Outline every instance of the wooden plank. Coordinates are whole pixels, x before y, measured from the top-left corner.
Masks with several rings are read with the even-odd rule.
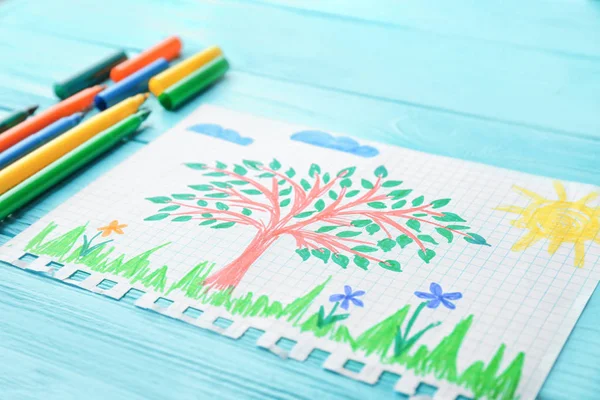
[[[38,13],[10,20],[12,26],[100,43],[140,49],[160,37],[176,32],[181,32],[189,49],[197,49],[216,42],[223,46],[237,70],[292,82],[439,110],[456,112],[464,116],[476,116],[534,127],[594,136],[600,132],[600,121],[593,116],[600,107],[600,80],[594,78],[600,73],[600,61],[595,58],[575,57],[494,43],[479,43],[465,38],[443,37],[432,33],[383,27],[366,23],[333,19],[250,4],[211,2],[181,2],[165,6],[163,2],[132,0],[131,7],[125,11],[118,0],[104,1],[101,7],[90,0],[68,13],[58,12],[62,3],[40,4]],[[137,7],[145,9],[144,18],[138,18],[133,14]],[[106,20],[111,20],[112,28],[106,30]]]

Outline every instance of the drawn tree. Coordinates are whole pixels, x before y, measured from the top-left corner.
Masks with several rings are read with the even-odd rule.
[[[181,193],[148,198],[151,202],[162,205],[158,213],[148,217],[145,221],[157,221],[169,218],[176,223],[191,222],[217,229],[230,229],[239,224],[256,228],[256,235],[240,256],[204,281],[207,287],[223,289],[237,286],[252,264],[280,237],[289,234],[295,241],[298,255],[305,261],[313,256],[325,263],[332,262],[345,269],[352,263],[365,271],[372,262],[387,270],[401,272],[400,262],[382,256],[398,245],[402,249],[413,245],[422,261],[429,263],[436,254],[433,249],[441,238],[449,243],[457,236],[474,245],[488,245],[483,237],[471,232],[464,219],[454,213],[441,211],[452,199],[446,198],[426,202],[424,196],[412,196],[414,190],[402,187],[402,181],[388,179],[388,172],[383,165],[374,170],[374,179],[353,179],[356,167],[345,168],[335,174],[323,173],[319,165],[311,164],[307,177],[299,178],[292,167],[283,172],[281,163],[275,159],[267,165],[260,162],[247,160],[230,166],[218,161],[215,166],[198,163],[184,164],[189,168],[203,172],[203,176],[213,180],[188,186],[195,193]]]

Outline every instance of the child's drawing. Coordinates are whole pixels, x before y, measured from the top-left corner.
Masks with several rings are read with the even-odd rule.
[[[241,164],[228,165],[218,161],[215,166],[198,163],[187,163],[186,167],[199,171],[199,175],[207,181],[188,185],[189,192],[164,195],[148,198],[151,202],[162,205],[158,213],[147,217],[145,221],[157,221],[170,218],[172,222],[188,222],[217,229],[231,228],[237,225],[252,226],[258,233],[240,256],[206,280],[205,284],[218,289],[236,287],[253,263],[282,236],[289,235],[295,240],[297,254],[304,260],[314,257],[325,263],[331,261],[345,269],[351,263],[366,271],[372,262],[387,270],[401,272],[400,262],[385,257],[385,253],[397,246],[403,249],[408,246],[413,247],[424,262],[429,263],[436,255],[434,249],[441,239],[449,243],[459,236],[469,243],[477,245],[488,245],[484,238],[472,232],[466,221],[457,214],[441,210],[451,202],[449,198],[427,200],[403,185],[402,181],[389,178],[385,166],[374,169],[373,179],[354,178],[356,167],[348,167],[336,173],[323,172],[319,165],[312,164],[306,178],[299,178],[293,167],[284,171],[281,162],[274,160],[267,165],[257,161],[243,160]]]
[[[519,218],[511,222],[513,226],[528,230],[522,238],[512,246],[512,251],[523,251],[544,239],[549,241],[548,253],[552,255],[564,244],[573,244],[575,252],[574,265],[583,268],[585,260],[585,243],[592,240],[600,245],[600,207],[591,207],[587,204],[598,196],[597,192],[593,192],[576,201],[569,201],[563,184],[555,180],[554,187],[558,196],[558,200],[547,199],[538,194],[519,186],[513,186],[514,190],[525,196],[529,197],[531,201],[526,207],[514,206],[502,206],[495,209],[502,211],[519,214]]]

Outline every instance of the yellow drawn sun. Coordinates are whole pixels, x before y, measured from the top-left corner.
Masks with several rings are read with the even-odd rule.
[[[600,245],[600,207],[591,207],[586,204],[596,198],[599,193],[593,192],[576,201],[568,201],[566,191],[562,183],[555,180],[554,187],[558,196],[558,200],[547,199],[536,193],[515,185],[513,189],[523,195],[533,199],[527,207],[511,206],[502,206],[495,209],[502,211],[519,214],[519,218],[510,222],[515,227],[529,230],[526,234],[512,246],[512,251],[523,251],[541,240],[549,240],[548,252],[552,255],[564,244],[573,244],[575,252],[575,267],[584,267],[585,251],[585,243],[592,240]]]

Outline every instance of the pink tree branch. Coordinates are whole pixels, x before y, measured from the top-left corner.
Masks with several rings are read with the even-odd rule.
[[[204,207],[197,206],[184,203],[176,202],[172,201],[171,204],[178,205],[183,207],[187,207],[192,209],[195,211],[187,211],[176,213],[170,214],[174,216],[195,215],[206,213],[224,215],[236,217],[245,222],[246,225],[251,225],[256,227],[261,232],[265,230],[264,224],[260,221],[258,221],[241,214],[227,210],[221,210]],[[220,220],[220,216],[213,219]]]
[[[313,232],[303,232],[305,241],[309,240],[329,250],[334,253],[339,253],[343,251],[377,262],[383,262],[383,260],[373,256],[354,250],[345,244],[340,242],[338,237],[333,236],[329,235],[318,234]],[[367,242],[362,242],[365,244],[372,244]],[[297,234],[300,232],[294,232]]]
[[[405,234],[413,240],[419,247],[422,251],[426,251],[426,248],[421,240],[409,230],[405,227],[394,221],[390,218],[386,216],[381,216],[381,215],[377,217],[382,221],[393,227],[399,231]]]

